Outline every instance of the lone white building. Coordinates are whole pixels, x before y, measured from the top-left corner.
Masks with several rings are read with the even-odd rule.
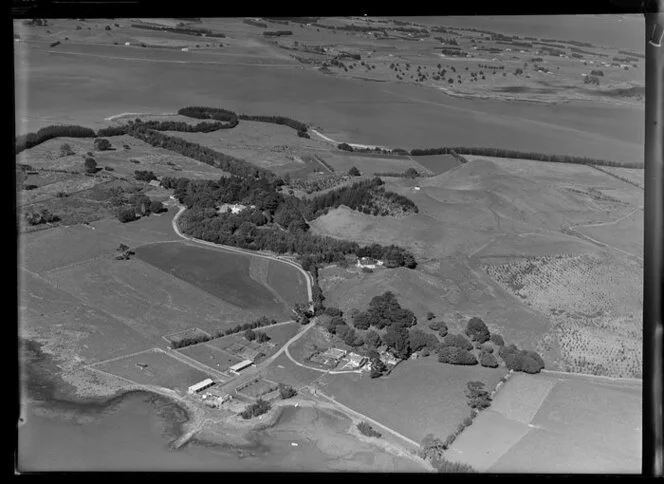
[[[247,359],[230,367],[229,369],[232,373],[237,374],[239,374],[239,372],[253,364],[253,361]]]
[[[201,391],[214,385],[214,381],[212,379],[208,378],[204,380],[193,385],[188,388],[188,393],[191,394],[195,394]]]

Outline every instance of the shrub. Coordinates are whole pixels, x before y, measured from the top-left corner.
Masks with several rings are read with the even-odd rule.
[[[429,328],[435,331],[437,331],[443,328],[444,327],[446,327],[446,324],[442,321],[434,321],[428,324]]]
[[[490,392],[484,389],[484,383],[477,381],[472,381],[467,383],[467,388],[466,395],[468,398],[468,404],[476,414],[475,410],[482,410],[490,406],[491,402]],[[467,426],[471,424],[464,422]],[[472,419],[470,421],[472,424]]]
[[[244,334],[244,336],[248,341],[252,341],[256,339],[256,333],[251,329],[247,329]]]
[[[55,215],[47,209],[45,208],[40,211],[26,212],[24,216],[26,220],[29,225],[37,225],[56,222],[60,220],[59,216]]]
[[[359,170],[359,169],[354,166],[350,168],[348,172],[348,175],[353,176],[360,176],[361,174]]]
[[[152,200],[149,207],[151,213],[161,213],[167,211],[166,207],[164,206],[162,202],[154,200]]]
[[[134,208],[124,208],[119,211],[117,217],[121,223],[125,223],[137,220],[140,217],[138,217]]]
[[[363,435],[371,437],[375,437],[379,438],[383,435],[382,434],[375,430],[371,425],[366,422],[363,421],[357,424],[358,429]]]
[[[135,179],[139,181],[149,182],[149,181],[157,179],[156,175],[151,171],[143,170],[135,170],[134,173]]]
[[[483,353],[480,357],[480,365],[481,365],[487,368],[498,368],[498,361],[495,356],[489,353]]]
[[[109,166],[105,166],[104,169],[104,170],[109,171],[114,171],[114,168]]]
[[[468,351],[454,346],[448,346],[441,348],[438,354],[438,362],[459,365],[474,365],[478,363],[474,355]]]
[[[281,383],[279,383],[279,390],[280,398],[283,399],[288,399],[293,397],[297,395],[297,391],[291,386]]]
[[[435,314],[433,313],[434,312],[428,311],[426,315],[427,320],[429,320],[429,321],[435,318]]]
[[[347,143],[341,143],[337,145],[337,148],[340,150],[348,151],[350,152],[354,151],[352,147]]]
[[[334,317],[335,316],[343,317],[343,313],[340,309],[333,307],[326,307],[323,312],[324,312],[324,314]]]
[[[60,146],[60,155],[61,157],[68,156],[75,154],[71,147],[68,143],[65,143]]]
[[[96,173],[97,169],[97,165],[96,161],[92,158],[86,158],[84,163],[85,171],[90,174]]]
[[[468,321],[466,329],[466,334],[474,341],[480,343],[484,343],[490,339],[490,333],[488,328],[481,318],[473,317]]]
[[[491,342],[501,347],[505,345],[504,339],[503,338],[500,334],[494,333],[495,334],[491,334],[490,339]]]
[[[94,146],[95,150],[100,151],[106,151],[111,149],[112,147],[111,143],[106,139],[104,138],[98,138],[94,140]]]
[[[473,344],[466,338],[460,334],[449,334],[444,337],[442,342],[442,346],[447,347],[451,346],[470,351],[473,349]]]

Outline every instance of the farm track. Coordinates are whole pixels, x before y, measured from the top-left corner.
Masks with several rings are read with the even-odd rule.
[[[327,395],[317,389],[312,389],[314,395],[321,397],[331,403],[335,406],[341,409],[346,413],[354,416],[359,419],[366,421],[390,433],[418,449],[420,448],[420,444],[402,434],[371,418],[344,405],[339,402],[333,397]]]

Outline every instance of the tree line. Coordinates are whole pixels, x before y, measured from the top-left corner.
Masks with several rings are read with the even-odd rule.
[[[524,159],[552,162],[606,166],[632,168],[643,168],[643,164],[638,162],[622,162],[595,158],[567,155],[554,155],[535,152],[526,152],[509,149],[482,147],[440,147],[442,148],[414,149],[410,152],[411,156],[422,156],[448,154],[455,152],[459,154]]]
[[[40,129],[36,132],[17,136],[15,143],[15,149],[17,154],[26,149],[31,148],[51,139],[61,137],[88,138],[95,138],[97,135],[93,129],[76,125],[52,125]]]
[[[241,114],[237,117],[242,120],[254,121],[270,123],[288,126],[296,130],[299,137],[310,138],[310,136],[307,132],[308,128],[306,124],[293,119],[281,116],[269,116],[253,115]]]
[[[134,121],[130,120],[127,125],[117,126],[113,126],[105,128],[101,128],[97,133],[98,136],[116,136],[128,134],[132,129],[140,127],[144,129],[151,129],[157,131],[197,132],[210,133],[222,129],[229,129],[234,127],[238,124],[237,119],[233,122],[224,123],[222,122],[203,122],[193,125],[180,121],[156,121],[158,120],[143,121],[137,119]]]
[[[172,348],[176,349],[208,341],[244,331],[252,330],[260,327],[264,327],[277,324],[276,320],[263,316],[249,323],[244,323],[235,325],[224,330],[218,330],[211,335],[201,335],[190,337],[186,337],[171,343]]]
[[[270,171],[255,166],[245,161],[180,138],[169,136],[154,130],[145,128],[140,124],[127,132],[128,134],[149,144],[156,147],[160,147],[194,159],[235,175],[246,177],[258,177],[273,178],[275,175]]]

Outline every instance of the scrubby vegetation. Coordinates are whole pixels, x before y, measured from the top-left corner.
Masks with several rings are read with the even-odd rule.
[[[280,382],[278,387],[279,391],[279,394],[281,399],[288,399],[293,397],[297,395],[297,391],[291,386],[281,383]]]
[[[363,421],[357,424],[357,426],[358,430],[364,435],[370,437],[374,437],[379,438],[383,435],[382,434],[374,429],[371,425],[364,421]]]
[[[267,413],[271,408],[270,403],[260,398],[258,398],[256,402],[250,405],[242,412],[240,414],[243,419],[249,419]]]
[[[44,208],[39,211],[30,211],[25,213],[24,216],[27,223],[32,226],[44,224],[54,223],[60,220],[59,216],[54,214],[49,210]]]

